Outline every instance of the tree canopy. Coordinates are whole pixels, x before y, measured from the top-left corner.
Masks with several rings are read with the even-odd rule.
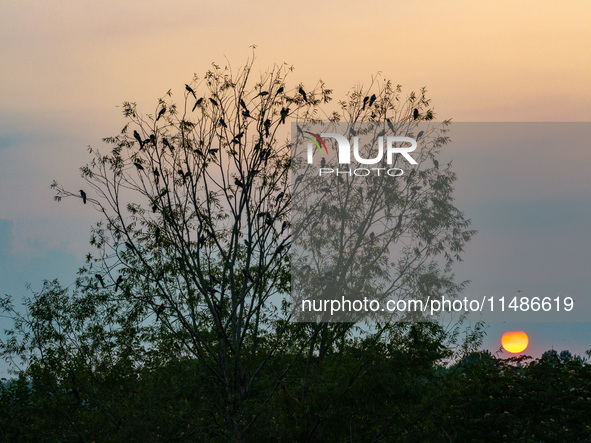
[[[321,82],[313,87],[290,82],[291,69],[282,64],[256,77],[251,59],[239,71],[216,65],[186,85],[179,105],[170,91],[158,102],[152,114],[142,114],[132,102],[123,103],[125,125],[117,135],[103,139],[110,151],[90,148],[91,161],[80,169],[85,183],[78,192],[53,183],[57,200],[78,199],[101,216],[92,229],[90,252],[72,290],[51,281],[25,301],[24,314],[5,296],[0,307],[15,323],[0,347],[0,355],[23,365],[18,379],[3,385],[0,440],[211,440],[216,441],[449,439],[461,441],[485,428],[492,438],[513,439],[540,436],[537,422],[515,410],[532,379],[546,384],[554,376],[575,389],[578,404],[588,405],[588,366],[577,360],[550,363],[547,358],[528,364],[515,364],[475,352],[482,333],[480,324],[462,338],[458,324],[404,323],[382,318],[373,322],[294,322],[291,302],[293,229],[291,213],[295,199],[289,122],[378,122],[386,127],[429,122],[429,132],[423,132],[419,164],[400,181],[374,181],[355,198],[342,196],[341,203],[364,205],[386,200],[395,229],[392,235],[373,235],[369,244],[349,249],[349,265],[342,265],[344,279],[352,273],[387,273],[381,258],[392,245],[401,244],[405,255],[398,263],[400,289],[416,294],[445,293],[453,297],[463,289],[463,282],[454,282],[450,267],[474,232],[461,212],[452,203],[454,175],[450,165],[440,165],[436,156],[446,141],[443,124],[433,122],[434,112],[425,90],[404,96],[401,88],[386,80],[375,80],[369,88],[357,87],[331,110],[332,91]],[[565,424],[584,436],[579,413],[570,408]],[[306,242],[321,251],[323,232],[317,229]],[[356,254],[371,256],[369,268],[357,268]],[[326,209],[326,230],[339,230]],[[375,218],[377,213],[363,208],[361,222]],[[533,413],[545,418],[555,407],[548,405]],[[557,402],[564,408],[574,394],[565,393]],[[549,384],[539,395],[553,395],[557,386]],[[486,403],[476,395],[489,393],[494,402]],[[321,267],[312,270],[318,278],[327,277]],[[371,233],[355,228],[364,239]]]

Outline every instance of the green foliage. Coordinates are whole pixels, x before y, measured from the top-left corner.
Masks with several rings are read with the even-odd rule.
[[[459,340],[459,325],[381,323],[291,323],[292,309],[285,297],[290,291],[291,146],[287,138],[287,121],[316,121],[333,94],[321,81],[314,89],[288,82],[289,67],[275,67],[253,82],[252,61],[238,71],[217,66],[186,86],[181,104],[174,103],[170,92],[159,100],[153,114],[142,115],[133,102],[122,105],[126,124],[119,134],[104,139],[111,150],[105,154],[89,148],[90,162],[80,169],[86,191],[70,192],[54,181],[57,201],[73,196],[99,212],[101,220],[93,227],[90,244],[93,248],[71,289],[50,281],[25,301],[22,315],[8,297],[0,299],[0,308],[15,324],[0,346],[0,355],[21,365],[18,379],[4,384],[0,396],[0,441],[275,441],[464,440],[483,435],[519,438],[539,432],[508,405],[515,395],[501,390],[508,380],[522,392],[535,387],[540,398],[553,392],[552,376],[576,390],[559,401],[566,411],[570,400],[588,397],[588,366],[566,355],[554,365],[544,359],[522,366],[488,357],[447,366],[478,346],[483,331],[477,327],[465,340]],[[423,136],[425,149],[414,175],[407,178],[404,193],[393,184],[388,194],[392,219],[402,216],[394,211],[413,205],[413,213],[402,221],[394,240],[407,239],[414,266],[400,274],[419,296],[434,290],[454,297],[464,286],[453,282],[449,265],[460,258],[465,243],[474,233],[451,197],[455,176],[449,166],[440,166],[432,160],[446,141],[434,128]],[[400,88],[386,81],[353,91],[328,118],[332,121],[375,121],[413,125],[417,120],[431,121],[434,115],[425,91],[403,98]],[[581,436],[580,413],[568,409],[566,426]],[[442,254],[445,270],[425,260]],[[494,403],[474,396],[491,391]],[[543,407],[539,415],[550,421],[551,408]],[[497,431],[478,427],[497,423]],[[577,407],[585,411],[586,402],[578,400]],[[436,220],[428,214],[443,214]]]

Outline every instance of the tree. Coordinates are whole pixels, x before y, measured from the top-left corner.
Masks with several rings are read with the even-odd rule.
[[[202,77],[185,86],[183,104],[175,105],[170,91],[158,103],[153,115],[141,115],[134,103],[124,102],[123,111],[127,123],[118,135],[103,139],[112,149],[105,154],[90,147],[91,162],[81,168],[84,188],[74,193],[53,182],[57,201],[73,196],[99,211],[102,219],[92,229],[91,244],[97,252],[88,255],[72,293],[51,281],[28,301],[28,317],[19,317],[6,299],[3,307],[17,317],[16,329],[21,337],[1,346],[2,355],[27,357],[31,373],[46,380],[45,390],[59,391],[77,404],[99,409],[113,432],[123,432],[139,384],[161,379],[166,374],[181,377],[188,390],[170,387],[192,407],[175,409],[175,420],[187,422],[198,435],[244,441],[281,422],[288,429],[302,428],[301,438],[333,434],[323,423],[323,415],[351,390],[374,360],[370,350],[381,349],[385,365],[398,348],[424,369],[450,353],[444,345],[457,338],[437,325],[411,326],[383,320],[366,328],[354,323],[291,323],[292,307],[289,303],[292,235],[289,213],[293,200],[291,145],[286,123],[319,121],[322,106],[327,106],[333,93],[321,82],[312,90],[301,84],[288,86],[289,67],[276,66],[252,83],[253,63],[252,59],[238,72],[215,65]],[[463,287],[453,283],[447,266],[458,257],[472,234],[463,215],[450,203],[454,173],[432,161],[444,141],[433,128],[423,136],[421,162],[402,185],[394,184],[385,190],[396,199],[398,231],[386,240],[377,239],[375,265],[385,249],[406,235],[411,237],[410,250],[414,265],[400,271],[407,286],[422,294],[439,287],[452,295]],[[401,122],[405,127],[434,117],[424,90],[403,99],[401,89],[387,81],[353,91],[326,120]],[[264,416],[295,399],[297,425],[289,420]],[[107,386],[116,382],[128,402],[116,407]],[[445,254],[445,272],[439,272],[434,261],[425,266],[425,258]],[[144,403],[145,417],[159,417],[156,406]],[[83,438],[85,432],[66,419],[74,438]],[[372,182],[377,200],[385,197],[378,181]],[[341,383],[315,391],[331,378]],[[438,207],[440,217],[435,223],[428,213]],[[371,431],[380,436],[389,426],[380,426]],[[167,437],[180,437],[175,427]],[[161,402],[163,394],[150,391]],[[317,409],[302,408],[315,403]]]

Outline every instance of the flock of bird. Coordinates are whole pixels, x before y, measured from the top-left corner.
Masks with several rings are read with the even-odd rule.
[[[151,143],[156,147],[156,138],[154,134],[150,135],[148,139],[143,139],[136,129],[132,134],[140,150],[144,150],[147,144]],[[276,220],[267,210],[257,214],[258,219],[263,219],[266,225],[273,227]],[[192,87],[186,84],[185,89],[195,100],[192,111],[203,104],[204,98],[198,98]],[[253,118],[244,100],[240,97],[239,102],[241,114],[244,118]],[[362,111],[367,107],[372,107],[377,99],[376,94],[364,97]],[[201,231],[198,236],[198,246],[203,247],[211,233],[207,231]],[[217,154],[219,148],[205,150],[198,148],[194,152],[201,156]],[[268,118],[262,121],[265,137],[269,138],[272,121]],[[290,107],[282,107],[279,115],[281,124],[285,123],[290,111]],[[123,286],[123,276],[119,275],[112,285],[116,293]],[[184,184],[191,176],[191,172],[179,168],[178,173],[182,178]],[[155,306],[156,320],[159,320],[166,307],[162,304]],[[266,165],[271,153],[271,149],[261,150],[261,157]],[[301,85],[297,91],[305,103],[309,103],[307,94]],[[95,277],[103,289],[107,287],[104,276],[97,273]],[[138,172],[145,171],[144,165],[137,159],[132,162]],[[165,116],[167,110],[166,106],[162,106],[157,114],[156,122]],[[158,188],[160,178],[159,169],[153,168],[154,182]],[[234,177],[234,185],[245,190],[246,185],[240,178]],[[161,143],[173,153],[174,147],[164,136]],[[228,130],[228,123],[221,116],[218,121],[220,127]],[[155,228],[155,240],[157,245],[161,238],[160,226]],[[84,205],[89,200],[85,191],[81,189],[79,193]],[[245,132],[241,132],[232,139],[232,144],[238,144]],[[282,235],[290,224],[284,220],[278,233]],[[413,120],[417,120],[421,118],[419,110],[415,108],[412,113]],[[213,107],[219,107],[220,103],[214,98],[210,96],[209,101]],[[280,192],[275,198],[276,205],[285,196],[285,192]],[[277,255],[285,248],[281,243],[276,250]],[[263,97],[270,94],[266,91],[261,91],[257,97]],[[252,282],[252,276],[244,269],[245,277]],[[422,188],[419,186],[414,186],[410,190],[415,193]],[[248,177],[256,175],[259,171],[250,171]],[[281,87],[276,91],[276,95],[283,92],[285,88]],[[369,240],[373,243],[375,235],[372,231]],[[436,159],[432,160],[436,168],[440,168]],[[152,208],[154,213],[158,209],[156,202]],[[429,110],[424,119],[432,118]],[[301,181],[302,175],[295,179],[296,184]],[[323,157],[320,165],[324,167],[326,162]],[[422,130],[417,136],[417,140],[424,134]],[[131,244],[126,243],[129,247],[133,248]],[[325,276],[330,279],[332,275]],[[244,242],[248,245],[248,240]]]

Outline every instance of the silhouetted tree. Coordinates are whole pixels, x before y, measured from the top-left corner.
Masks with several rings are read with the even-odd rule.
[[[336,437],[341,430],[336,411],[341,399],[351,398],[360,379],[372,373],[371,386],[392,360],[398,362],[392,374],[430,373],[433,363],[450,354],[445,344],[458,339],[436,324],[411,327],[384,320],[364,328],[353,323],[292,323],[290,259],[292,236],[289,214],[293,200],[291,145],[286,122],[316,122],[332,95],[321,81],[315,88],[288,84],[289,67],[276,66],[253,81],[252,60],[237,72],[215,65],[203,76],[186,85],[180,107],[169,93],[157,103],[154,115],[142,115],[133,103],[125,102],[122,109],[127,122],[120,134],[103,139],[112,149],[106,154],[90,147],[91,161],[81,169],[89,194],[79,192],[100,213],[101,219],[92,230],[91,244],[97,253],[88,255],[72,293],[52,281],[26,302],[27,314],[20,317],[7,298],[1,306],[15,318],[15,338],[0,347],[5,358],[20,357],[28,366],[31,378],[45,381],[44,392],[52,392],[58,402],[76,404],[77,419],[59,418],[70,434],[63,439],[91,438],[77,423],[84,420],[86,408],[95,408],[109,425],[100,432],[125,433],[141,397],[146,426],[140,431],[146,439],[159,435],[247,440],[272,429],[286,438],[315,439]],[[424,160],[434,159],[445,140],[439,137],[435,126],[422,133],[421,163],[405,177],[402,186],[387,189],[401,211],[395,215],[397,234],[387,241],[374,233],[370,247],[381,248],[405,235],[412,237],[418,264],[400,272],[419,293],[444,286],[451,293],[462,288],[451,284],[450,275],[430,266],[420,268],[429,254],[444,253],[448,264],[460,256],[464,244],[473,234],[462,214],[450,204],[455,176],[450,169]],[[432,113],[424,92],[404,98],[399,88],[386,81],[367,90],[355,89],[326,120],[374,121],[391,130],[400,122],[406,126]],[[170,422],[188,424],[191,431],[151,430],[151,420],[163,419],[161,402],[170,402]],[[379,415],[359,435],[381,438],[397,427]],[[57,200],[78,195],[53,182]],[[435,203],[444,216],[436,223],[428,217]],[[422,382],[413,379],[403,390],[418,393]],[[349,409],[349,423],[365,417]],[[373,201],[366,193],[361,200]]]

